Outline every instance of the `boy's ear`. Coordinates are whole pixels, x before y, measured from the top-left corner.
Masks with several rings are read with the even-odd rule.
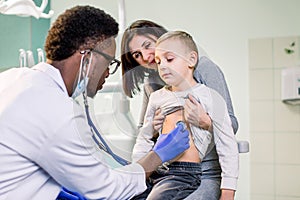
[[[194,66],[195,68],[195,64],[196,65],[198,60],[198,56],[197,52],[193,51],[191,53],[190,51],[189,60],[190,66]]]

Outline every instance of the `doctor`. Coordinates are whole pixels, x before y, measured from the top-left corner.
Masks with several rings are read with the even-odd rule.
[[[136,163],[114,169],[106,165],[101,153],[96,148],[82,107],[71,98],[80,95],[86,87],[86,94],[90,97],[94,97],[97,91],[101,89],[109,74],[109,70],[115,71],[111,66],[120,64],[114,57],[116,48],[115,37],[118,31],[118,25],[113,18],[101,10],[90,6],[77,6],[66,11],[57,18],[48,33],[45,45],[47,63],[41,63],[31,68],[10,69],[0,74],[0,199],[54,200],[60,195],[63,187],[78,193],[88,199],[128,199],[146,190],[146,178],[162,163],[175,157],[189,147],[187,131],[174,131],[163,138],[159,138],[157,144],[150,153]]]

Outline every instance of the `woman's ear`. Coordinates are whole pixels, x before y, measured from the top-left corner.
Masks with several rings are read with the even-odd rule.
[[[193,67],[197,64],[198,58],[198,53],[195,51],[191,51],[189,56],[189,60],[190,66],[194,66]]]

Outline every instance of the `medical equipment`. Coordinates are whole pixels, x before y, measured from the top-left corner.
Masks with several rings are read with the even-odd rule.
[[[95,137],[95,135],[93,135],[93,138],[94,140],[100,148],[112,156],[116,161],[122,165],[126,165],[131,163],[130,162],[122,158],[114,153],[105,141],[104,139],[99,132],[93,122],[90,116],[89,112],[89,108],[87,98],[87,94],[85,90],[83,93],[83,94],[85,109],[89,126],[91,127],[91,131],[97,135],[97,137],[101,140],[101,144]]]
[[[40,7],[36,6],[34,1],[32,0],[0,0],[0,13],[10,15],[16,15],[24,17],[31,16],[32,16],[38,19],[41,18],[51,18],[54,13],[54,11],[50,10],[48,14],[44,13],[43,13],[48,3],[48,0],[42,0],[42,3]]]
[[[92,59],[93,54],[91,52],[90,55],[90,59],[85,59],[85,55],[86,51],[82,51],[79,53],[83,54],[81,58],[80,68],[79,71],[79,75],[78,79],[77,84],[73,92],[72,97],[74,99],[78,96],[83,93],[84,89],[85,91],[89,80],[88,76]]]
[[[19,49],[19,67],[31,67],[35,65],[35,61],[34,56],[32,51],[30,50],[25,51],[24,49]],[[42,49],[40,48],[38,48],[37,51],[38,59],[38,63],[43,62],[45,62],[44,53]]]
[[[298,65],[297,67],[293,67],[287,68],[282,69],[281,74],[281,98],[283,102],[288,104],[295,105],[299,105],[300,103],[300,68]]]
[[[28,65],[26,66],[31,67],[35,65],[35,63],[32,51],[31,50],[27,50],[26,52],[27,56],[27,63]]]
[[[19,49],[19,67],[26,67],[27,65],[27,58],[26,53],[24,49]]]
[[[99,148],[103,150],[112,156],[116,161],[122,165],[126,165],[131,163],[130,162],[122,158],[114,153],[99,132],[93,122],[90,116],[89,109],[89,107],[87,97],[87,92],[88,76],[90,68],[90,66],[92,62],[92,56],[93,56],[92,52],[83,51],[79,52],[82,54],[79,72],[79,75],[76,87],[72,95],[72,98],[75,98],[81,94],[83,95],[84,105],[88,123],[93,133],[93,138],[96,143],[99,147]],[[90,54],[90,58],[85,58],[86,54]],[[100,141],[96,138],[97,136],[100,140]]]
[[[40,63],[41,62],[45,62],[44,53],[42,49],[40,48],[37,49],[38,57],[38,62]]]
[[[176,147],[178,148],[174,148],[169,150],[168,153],[163,153],[164,149],[165,149],[164,145],[164,141],[172,142],[170,141],[174,140],[174,135],[176,135],[179,131],[180,133],[181,134],[187,136],[189,135],[189,131],[186,128],[186,126],[184,122],[182,121],[178,121],[176,124],[176,126],[172,131],[167,134],[160,134],[159,139],[156,143],[154,147],[153,146],[153,151],[159,156],[162,162],[163,163],[164,163],[171,160],[178,150],[179,146]],[[188,150],[189,147],[189,141],[188,137],[185,137],[185,139],[180,141],[181,146]],[[176,138],[175,141],[176,143]]]

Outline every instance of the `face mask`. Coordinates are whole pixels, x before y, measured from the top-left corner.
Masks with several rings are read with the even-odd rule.
[[[86,89],[89,79],[90,78],[86,77],[78,83],[74,91],[73,90],[72,98],[74,99],[84,92]]]
[[[73,92],[72,97],[74,99],[84,92],[86,92],[87,87],[89,79],[88,75],[89,73],[90,67],[92,60],[92,53],[91,53],[89,61],[87,63],[83,63],[84,57],[86,55],[82,55],[80,66],[79,76],[78,81],[76,87]],[[83,77],[82,80],[80,80],[81,78],[79,77]]]

